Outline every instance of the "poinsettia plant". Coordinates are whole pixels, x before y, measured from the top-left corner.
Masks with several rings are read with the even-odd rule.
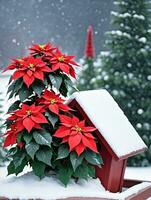
[[[80,121],[74,114],[74,111],[69,106],[65,104],[65,98],[67,95],[69,87],[73,85],[70,77],[76,78],[75,70],[74,67],[78,67],[78,64],[73,60],[75,56],[69,56],[62,53],[59,49],[48,43],[49,44],[40,45],[36,44],[29,48],[30,52],[30,56],[12,60],[12,63],[3,71],[13,70],[13,74],[10,79],[8,90],[9,99],[16,97],[17,99],[10,107],[8,110],[8,117],[6,121],[7,130],[4,135],[5,139],[4,143],[4,147],[10,147],[9,154],[12,158],[12,160],[8,166],[8,174],[18,174],[23,171],[24,167],[29,164],[32,168],[34,173],[41,178],[45,177],[49,173],[53,171],[64,185],[68,184],[71,177],[77,180],[81,178],[95,177],[95,166],[101,166],[102,160],[97,149],[97,141],[93,134],[96,128],[85,125],[84,119]]]

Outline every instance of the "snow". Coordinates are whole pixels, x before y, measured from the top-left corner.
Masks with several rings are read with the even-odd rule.
[[[138,19],[145,20],[145,17],[142,15],[134,14],[133,17]]]
[[[151,166],[149,167],[127,167],[126,169],[124,178],[126,179],[137,180],[146,181],[150,181],[151,183]]]
[[[123,36],[129,38],[131,38],[131,35],[125,32],[123,32],[119,30],[112,30],[114,31],[110,31],[106,33],[114,35]]]
[[[31,172],[27,172],[27,170],[25,170],[23,175],[22,175],[18,177],[12,176],[13,175],[6,177],[6,179],[3,175],[0,180],[0,196],[2,197],[6,197],[12,199],[46,199],[52,200],[57,199],[61,199],[71,197],[96,197],[114,199],[124,200],[126,198],[134,194],[147,187],[151,186],[151,183],[146,182],[137,185],[125,190],[121,193],[111,193],[105,190],[98,179],[89,179],[88,181],[82,180],[77,183],[75,183],[72,179],[70,182],[68,186],[64,187],[55,176],[51,177],[46,177],[40,181],[38,177],[37,177]],[[0,168],[0,172],[4,172],[4,175],[6,172],[6,168]]]
[[[74,93],[72,97],[70,98],[69,103],[73,99],[74,99],[79,103],[82,108],[94,125],[99,131],[107,142],[118,157],[121,157],[143,149],[147,147],[146,146],[136,131],[126,117],[123,112],[118,105],[114,100],[110,94],[104,89],[100,89],[102,90],[94,90],[78,92]]]
[[[146,43],[147,41],[148,40],[144,37],[140,37],[142,38],[139,38],[139,41],[143,43]]]
[[[135,15],[128,13],[120,13],[113,11],[112,10],[111,14],[117,17],[123,18],[130,17],[137,18],[138,19],[145,20],[145,17],[143,15],[133,14]]]

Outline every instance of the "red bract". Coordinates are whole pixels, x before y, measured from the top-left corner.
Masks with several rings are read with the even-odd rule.
[[[54,136],[58,138],[62,138],[63,139],[62,142],[65,143],[67,142],[69,144],[70,150],[71,151],[76,151],[78,155],[78,156],[87,148],[88,148],[97,153],[98,153],[96,145],[95,139],[91,133],[92,132],[96,130],[94,127],[86,126],[85,125],[85,121],[79,121],[79,120],[76,116],[70,117],[62,115],[61,114],[60,119],[62,124],[59,128],[55,133]]]
[[[67,105],[63,104],[64,102],[64,100],[63,99],[58,96],[60,96],[59,94],[57,95],[52,91],[50,91],[46,90],[42,96],[43,97],[39,99],[39,103],[45,105],[45,107],[49,108],[50,111],[58,115],[59,115],[59,110],[66,111],[66,112],[70,110],[70,109]]]
[[[35,44],[31,47],[28,49],[31,51],[31,55],[35,55],[39,54],[40,55],[51,56],[53,51],[56,49],[51,43],[48,43],[43,45]]]
[[[10,65],[7,66],[4,70],[4,72],[8,70],[12,70],[17,69],[21,67],[23,62],[26,60],[26,57],[19,59],[13,59]]]
[[[48,122],[44,115],[42,114],[45,110],[44,111],[43,106],[35,106],[34,104],[29,106],[30,105],[24,104],[23,103],[21,109],[15,111],[13,115],[12,114],[12,118],[8,118],[9,120],[13,118],[16,121],[20,122],[25,129],[29,132],[34,128],[40,129],[42,127],[38,124],[47,123],[48,123]]]
[[[76,78],[75,74],[75,70],[74,70],[73,66],[78,66],[78,65],[74,60],[73,62],[73,58],[76,56],[66,56],[66,55],[61,53],[58,48],[55,53],[51,55],[53,56],[50,58],[50,62],[52,65],[52,71],[55,71],[59,69],[63,72],[65,72],[65,73],[70,75],[74,78]]]
[[[6,137],[4,143],[4,147],[9,147],[7,146],[14,145],[16,143],[17,139],[17,137],[20,131],[21,132],[24,128],[24,126],[19,122],[17,122],[11,125],[9,130],[7,130],[6,134],[5,132]]]
[[[46,66],[45,62],[43,62],[41,58],[35,58],[31,56],[27,58],[26,59],[24,62],[23,61],[21,67],[18,68],[14,73],[12,77],[15,80],[19,78],[23,77],[23,80],[24,82],[27,86],[28,87],[33,83],[35,79],[44,80],[44,74],[45,72],[49,72],[52,70],[47,66]]]

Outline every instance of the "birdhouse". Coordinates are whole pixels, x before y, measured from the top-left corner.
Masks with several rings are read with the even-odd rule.
[[[75,110],[75,114],[83,119],[85,119],[87,124],[96,127],[97,130],[94,133],[97,139],[98,143],[98,148],[101,155],[104,163],[101,169],[96,166],[96,175],[100,180],[105,189],[112,192],[120,192],[122,189],[124,178],[125,169],[128,158],[142,152],[147,148],[146,146],[123,112],[115,101],[109,93],[106,90],[103,89],[99,90],[94,90],[78,92],[74,93],[73,95],[67,102],[68,105]]]

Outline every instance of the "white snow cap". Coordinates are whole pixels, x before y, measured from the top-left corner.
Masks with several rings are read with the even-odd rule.
[[[113,151],[119,158],[144,149],[147,148],[143,141],[140,137],[118,105],[112,97],[105,89],[100,89],[102,90],[93,90],[77,92],[73,94],[69,101],[70,103],[74,98],[82,108],[83,110],[94,125],[99,131],[110,146]]]

